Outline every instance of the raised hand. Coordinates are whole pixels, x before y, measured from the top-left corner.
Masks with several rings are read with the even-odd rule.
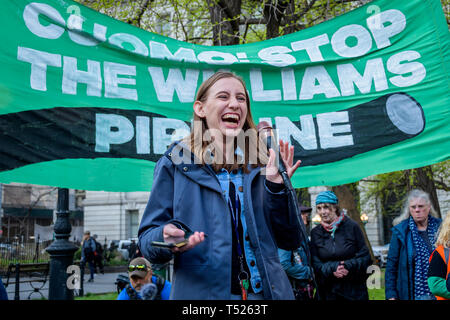
[[[289,177],[293,177],[292,176],[300,165],[302,160],[299,160],[293,165],[294,153],[294,146],[289,147],[289,143],[282,140],[279,140],[279,146],[281,159],[278,161],[283,161],[287,172]],[[272,148],[268,150],[270,154],[266,169],[266,180],[276,183],[283,183],[282,178],[278,171],[276,160],[276,154]]]

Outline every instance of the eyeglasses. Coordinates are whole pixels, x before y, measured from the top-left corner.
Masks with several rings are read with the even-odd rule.
[[[130,272],[132,272],[136,270],[141,271],[147,271],[147,266],[145,265],[129,265],[128,270]]]

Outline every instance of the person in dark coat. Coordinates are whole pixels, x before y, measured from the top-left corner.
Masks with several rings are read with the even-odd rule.
[[[136,243],[135,240],[131,240],[131,243],[128,249],[129,257],[129,261],[130,261],[137,257],[137,250],[138,248]]]
[[[311,232],[311,249],[313,269],[315,270],[319,294],[321,300],[368,300],[368,294],[366,282],[368,277],[367,269],[372,263],[371,257],[361,230],[358,224],[352,220],[339,210],[337,196],[331,191],[321,192],[317,197],[316,202],[317,212],[321,218],[321,224],[315,227]]]
[[[307,232],[308,238],[309,241],[310,239],[311,226],[310,224],[311,220],[311,216],[312,208],[308,206],[305,206],[301,205],[300,207],[301,217],[305,226]]]
[[[98,269],[103,275],[104,273],[103,255],[104,251],[102,246],[97,240],[98,237],[95,233],[92,237],[95,243],[96,249],[96,253],[94,256],[94,263],[95,273],[98,273]]]
[[[405,199],[401,215],[394,220],[394,224],[387,260],[385,276],[385,298],[391,300],[435,300],[428,286],[427,280],[429,264],[429,258],[435,247],[436,236],[442,220],[433,216],[437,214],[432,206],[429,195],[425,192],[418,189],[414,189],[408,193]]]
[[[95,266],[94,262],[94,258],[97,253],[96,252],[96,247],[94,239],[90,236],[90,232],[86,231],[83,238],[82,245],[80,265],[80,267],[83,271],[85,269],[86,263],[88,263],[90,272],[90,277],[88,281],[89,282],[93,282],[94,280]],[[82,277],[81,281],[83,282],[84,280]],[[84,272],[82,272],[82,275],[84,275]]]
[[[244,80],[230,72],[217,72],[200,85],[194,105],[194,120],[191,135],[171,147],[157,163],[155,167],[152,191],[139,228],[139,246],[144,256],[153,264],[163,264],[174,258],[174,266],[171,299],[217,299],[221,300],[268,299],[295,299],[289,281],[280,263],[277,247],[290,251],[301,245],[299,224],[294,210],[289,210],[288,197],[281,177],[275,164],[275,151],[270,149],[269,156],[264,144],[258,144],[257,131],[250,112],[250,103]],[[298,167],[301,161],[293,162],[294,148],[280,141],[280,153],[290,177]],[[177,242],[183,240],[188,232],[192,232],[184,246],[169,249],[152,246],[152,241]],[[239,154],[237,148],[238,136],[254,132],[256,140],[249,139],[239,149],[246,154]],[[261,146],[260,153],[248,154],[253,146]],[[249,157],[256,156],[262,161],[250,163]],[[209,133],[214,143],[203,139]]]

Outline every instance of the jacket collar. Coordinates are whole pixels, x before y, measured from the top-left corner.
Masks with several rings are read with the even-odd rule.
[[[408,219],[406,219],[404,220],[394,227],[392,228],[392,232],[396,234],[398,238],[403,244],[404,245],[406,245],[407,241],[407,237],[409,236],[409,230]]]
[[[207,188],[217,191],[219,193],[223,193],[218,179],[214,171],[210,165],[202,165],[201,163],[183,142],[175,142],[168,150],[165,154],[172,162],[177,169],[184,175],[198,184]],[[246,187],[250,187],[252,181],[259,172],[261,168],[255,168],[250,171],[250,174],[244,176],[244,183]]]
[[[392,232],[397,234],[398,238],[405,244],[408,240],[408,237],[411,237],[410,233],[409,222],[409,218],[407,218],[394,227],[392,228]],[[429,220],[428,224],[432,220],[439,224],[441,220],[430,215],[429,216]]]

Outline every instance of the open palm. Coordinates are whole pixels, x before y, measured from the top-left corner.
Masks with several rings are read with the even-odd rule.
[[[289,177],[293,177],[292,176],[300,165],[302,160],[298,160],[295,164],[293,163],[294,157],[294,146],[289,146],[289,143],[282,140],[280,140],[279,143],[280,157],[282,158],[278,161],[283,161],[288,175]],[[283,183],[282,178],[278,171],[278,165],[275,152],[272,148],[268,150],[270,154],[266,169],[266,179],[274,183]]]

